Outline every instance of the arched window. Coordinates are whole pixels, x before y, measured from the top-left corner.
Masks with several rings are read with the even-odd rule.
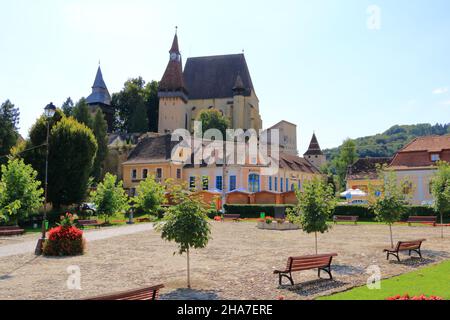
[[[248,188],[249,192],[255,193],[256,192],[260,192],[260,176],[257,174],[251,174],[249,175]]]

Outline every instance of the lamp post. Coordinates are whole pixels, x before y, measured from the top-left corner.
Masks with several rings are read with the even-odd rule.
[[[44,114],[46,118],[47,131],[46,140],[46,153],[45,172],[44,195],[45,199],[44,200],[44,212],[42,224],[42,235],[38,242],[35,252],[36,255],[41,255],[42,253],[43,245],[46,238],[46,228],[47,212],[48,190],[48,167],[49,145],[50,121],[54,116],[56,112],[56,107],[51,103],[44,108]]]

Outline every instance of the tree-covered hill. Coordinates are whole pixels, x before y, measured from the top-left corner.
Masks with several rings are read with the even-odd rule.
[[[369,157],[392,157],[397,152],[414,139],[421,136],[440,135],[450,134],[450,123],[446,124],[438,124],[434,125],[428,124],[406,125],[398,125],[394,126],[385,132],[377,135],[359,138],[354,140],[356,144],[358,156],[362,158]],[[334,159],[339,153],[340,147],[338,148],[324,150],[325,153],[328,159]]]

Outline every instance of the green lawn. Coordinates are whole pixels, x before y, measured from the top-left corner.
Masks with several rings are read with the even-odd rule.
[[[450,260],[438,265],[426,268],[410,273],[405,274],[400,276],[382,281],[381,286],[381,290],[370,290],[365,286],[356,288],[349,291],[340,293],[330,296],[320,298],[317,300],[384,300],[389,297],[407,294],[411,296],[419,296],[423,294],[427,296],[439,296],[450,301]]]

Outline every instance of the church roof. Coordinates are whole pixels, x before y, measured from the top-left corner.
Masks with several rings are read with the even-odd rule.
[[[86,100],[88,104],[92,105],[96,104],[111,105],[111,97],[103,78],[102,72],[100,67],[99,65],[94,83],[92,87],[92,91],[91,95],[88,96]]]
[[[187,89],[189,93],[189,99],[194,100],[198,99],[227,98],[233,97],[233,88],[235,88],[239,76],[241,79],[242,85],[245,89],[244,95],[249,96],[254,88],[244,54],[233,54],[231,55],[226,55],[190,58],[187,60],[184,72],[184,78]]]
[[[180,57],[180,59],[173,59],[171,58],[168,64],[164,74],[159,84],[159,92],[180,92],[187,93],[183,75],[182,61]],[[175,35],[172,46],[170,50],[170,54],[175,53],[179,55],[179,50],[177,33]]]
[[[305,156],[316,155],[323,155],[323,153],[321,149],[316,136],[315,133],[314,133],[309,147],[307,152],[304,154]]]

